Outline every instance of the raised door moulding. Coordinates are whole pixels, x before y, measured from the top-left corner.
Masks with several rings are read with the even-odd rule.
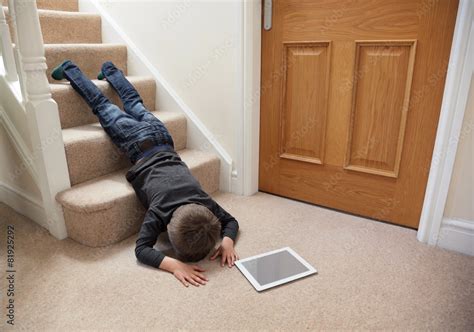
[[[350,170],[389,177],[397,178],[398,176],[403,146],[407,116],[410,106],[410,95],[414,66],[417,40],[378,40],[376,41],[355,41],[356,50],[353,81],[353,96],[346,156],[344,168]]]
[[[328,103],[330,64],[330,51],[331,41],[309,41],[305,42],[283,42],[282,84],[281,89],[282,101],[280,107],[280,158],[302,161],[317,164],[323,164],[324,156],[326,122]]]

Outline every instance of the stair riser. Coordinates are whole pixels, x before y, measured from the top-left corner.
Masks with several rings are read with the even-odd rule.
[[[65,148],[71,184],[74,185],[115,171],[121,169],[130,165],[126,157],[112,142],[105,134],[93,141],[82,141],[69,144],[66,142]],[[180,150],[186,148],[186,122],[185,117],[170,121],[165,121],[165,124],[172,136],[174,141],[176,150]]]
[[[49,16],[40,14],[40,22],[43,35],[44,44],[77,43],[102,43],[101,28],[101,20],[100,16],[90,15],[79,15]]]
[[[43,43],[48,44],[73,43],[102,43],[101,30],[101,16],[88,14],[80,14],[76,13],[71,15],[70,13],[64,14],[57,14],[60,12],[51,12],[39,11],[40,22],[43,38]],[[12,40],[15,40],[14,32],[8,10],[4,10],[11,35]]]
[[[66,207],[63,207],[67,230],[69,237],[82,244],[92,247],[98,247],[105,246],[119,242],[138,232],[143,220],[145,210],[141,205],[133,191],[129,191],[128,195],[114,202],[112,206],[107,209],[91,212],[73,210]],[[218,190],[218,177],[220,164],[218,158],[191,169],[192,173],[199,181],[206,192],[212,193]]]
[[[92,247],[100,247],[110,245],[121,241],[138,232],[144,216],[145,210],[134,194],[130,196],[117,202],[113,208],[92,213],[79,212],[63,208],[68,237],[84,245]]]
[[[63,85],[52,84],[52,96],[58,105],[62,129],[94,123],[98,121],[96,116],[91,112],[90,108],[84,100],[69,84],[66,83]],[[151,111],[155,110],[156,84],[153,79],[146,79],[129,78],[130,81],[135,87],[142,98],[146,107]],[[121,107],[121,102],[119,97],[113,90],[107,82],[101,82],[98,86],[102,93],[109,98],[111,102]]]
[[[75,185],[120,169],[131,165],[123,154],[113,143],[109,138],[103,139],[98,142],[90,142],[89,146],[82,143],[66,145],[65,149],[71,185]]]
[[[91,79],[95,79],[100,70],[103,63],[107,61],[111,61],[127,75],[127,51],[126,46],[122,45],[102,44],[96,44],[92,45],[84,44],[47,44],[45,47],[46,60],[48,68],[47,73],[48,78],[51,83],[57,83],[51,77],[51,71],[59,64],[68,59],[76,63],[85,75]]]
[[[66,11],[78,11],[79,9],[78,0],[36,0],[38,8],[43,9],[59,10]]]

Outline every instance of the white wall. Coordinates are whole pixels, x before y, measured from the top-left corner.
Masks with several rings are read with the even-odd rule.
[[[473,161],[474,147],[474,80],[471,80],[469,95],[463,122],[463,127],[459,141],[453,173],[449,190],[447,202],[444,215],[448,218],[466,220],[474,222],[474,165]]]
[[[459,139],[455,162],[442,223],[438,243],[441,247],[462,252],[467,254],[474,255],[474,165],[473,161],[474,147],[474,75],[471,79],[469,93],[464,116],[462,129]]]
[[[177,93],[181,99],[185,102],[227,152],[234,161],[237,157],[237,140],[239,115],[242,111],[241,81],[243,76],[240,67],[242,59],[241,31],[243,27],[240,14],[242,0],[212,1],[188,0],[176,1],[124,0],[100,0],[101,5]]]

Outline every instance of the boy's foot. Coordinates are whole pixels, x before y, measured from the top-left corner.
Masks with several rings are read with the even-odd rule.
[[[108,76],[117,71],[119,71],[119,70],[111,61],[107,61],[102,64],[101,71],[98,77],[99,80],[100,78],[99,77],[103,77],[102,79],[106,79],[106,76]],[[103,76],[100,76],[101,75]]]
[[[104,73],[106,70],[109,74],[112,72],[114,72],[118,70],[114,64],[110,61],[105,61],[107,62],[103,63],[102,68],[97,77],[98,80],[102,80],[106,79],[106,77]]]
[[[54,80],[63,80],[64,78],[64,70],[63,65],[70,60],[65,60],[65,61],[53,69],[51,76]]]

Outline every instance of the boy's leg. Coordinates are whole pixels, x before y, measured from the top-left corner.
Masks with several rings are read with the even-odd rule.
[[[129,115],[121,111],[119,107],[111,103],[109,99],[105,97],[93,82],[89,80],[75,64],[71,61],[67,61],[62,64],[63,73],[64,77],[70,82],[72,87],[80,94],[91,108],[93,113],[97,116],[101,125],[113,142],[117,146],[128,155],[132,162],[136,161],[139,151],[133,148],[135,142],[130,141],[128,132],[133,132],[138,126],[142,126],[142,124]]]
[[[142,98],[131,83],[127,80],[122,71],[117,68],[113,63],[108,61],[102,65],[102,72],[107,80],[118,94],[122,101],[125,112],[127,112],[139,121],[153,122],[157,120],[159,121],[155,116],[144,107]]]
[[[155,144],[161,144],[165,143],[174,146],[173,139],[162,121],[161,121],[150,112],[146,108],[143,104],[143,101],[139,94],[130,82],[126,78],[121,70],[120,70],[111,62],[105,62],[102,66],[102,73],[107,80],[118,94],[122,100],[125,111],[139,121],[146,122],[153,126],[156,133],[154,140]]]

